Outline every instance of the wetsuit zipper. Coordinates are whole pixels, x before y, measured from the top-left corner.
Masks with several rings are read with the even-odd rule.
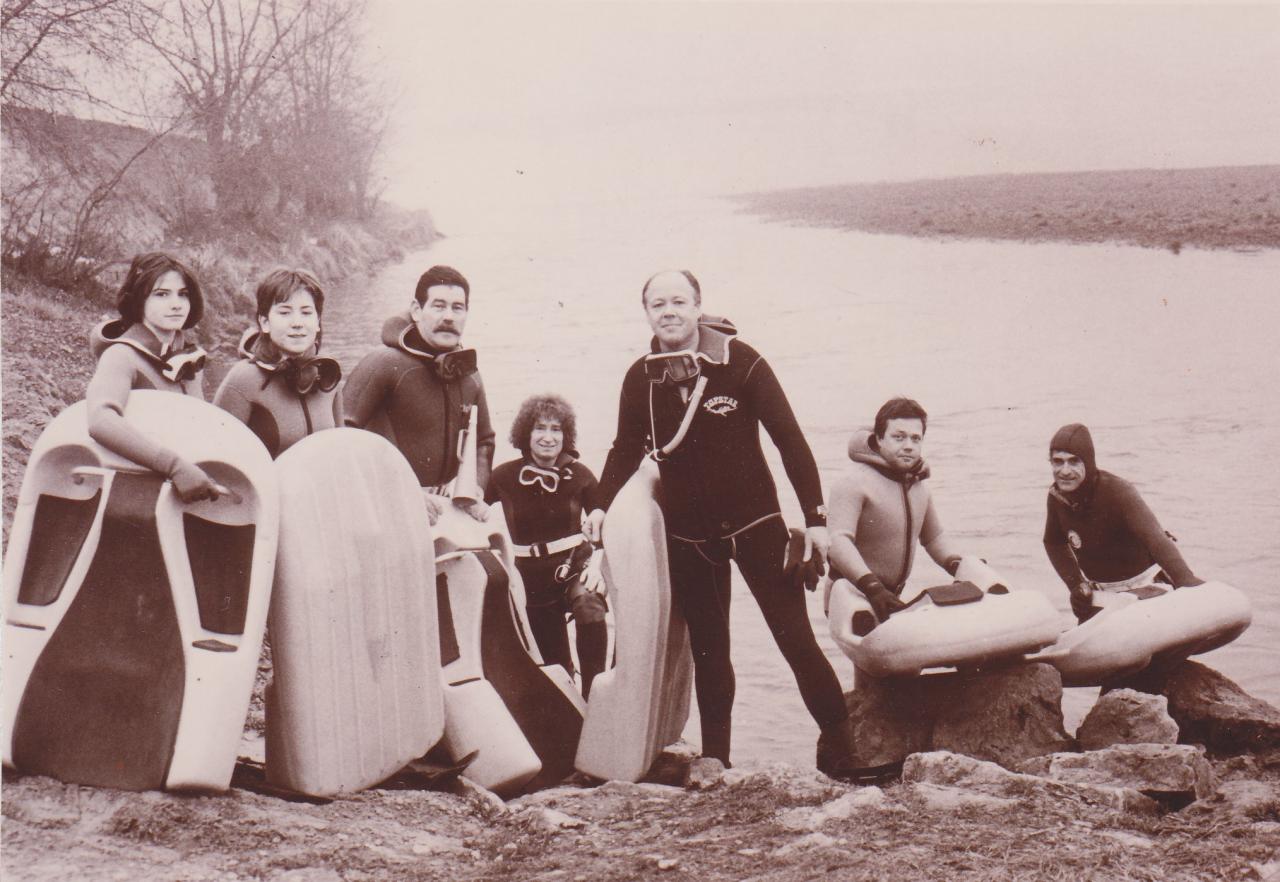
[[[697,520],[702,523],[706,537],[718,536],[718,524],[709,521],[705,503],[707,496],[706,478],[707,472],[702,461],[701,452],[686,446],[685,455],[689,457],[694,467],[692,471],[698,478],[693,500],[694,507],[697,514]],[[687,395],[690,390],[686,389],[686,393],[680,396],[682,405],[688,405]],[[690,430],[693,428],[691,423]]]
[[[913,525],[908,493],[908,484],[900,483],[905,512],[905,521],[906,529],[904,539],[904,551],[896,593],[900,593],[904,588],[908,577],[913,547],[912,534]]]
[[[313,425],[305,395],[298,392],[300,404],[302,409],[307,436],[313,433]]]

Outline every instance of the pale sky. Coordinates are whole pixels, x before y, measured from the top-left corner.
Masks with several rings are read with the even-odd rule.
[[[371,0],[370,37],[379,66],[402,90],[388,164],[388,197],[408,205],[430,207],[446,228],[514,199],[576,201],[727,192],[813,184],[1005,172],[1280,163],[1280,5],[1253,6],[868,4],[687,2],[447,3]]]

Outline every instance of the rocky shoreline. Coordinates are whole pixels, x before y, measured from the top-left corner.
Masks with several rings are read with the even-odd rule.
[[[871,787],[839,783],[811,769],[765,764],[727,770],[680,744],[663,753],[643,783],[575,781],[505,802],[463,778],[402,775],[375,789],[333,800],[292,800],[263,792],[244,763],[230,792],[217,795],[134,793],[84,787],[5,772],[3,842],[6,879],[283,880],[294,882],[508,879],[805,879],[828,875],[844,879],[1280,879],[1280,711],[1249,697],[1213,670],[1191,662],[1169,696],[1118,690],[1103,697],[1066,748],[1000,764],[951,750],[914,750],[905,757],[900,774]],[[1037,730],[1025,720],[1008,719],[1003,737]],[[1194,717],[1209,742],[1181,744]]]

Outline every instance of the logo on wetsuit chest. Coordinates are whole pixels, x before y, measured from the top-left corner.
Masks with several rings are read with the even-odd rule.
[[[1067,537],[1069,543],[1072,548],[1078,550],[1082,548],[1083,543],[1079,534],[1074,530],[1068,530]]]
[[[739,404],[737,400],[729,396],[720,395],[707,400],[703,405],[704,409],[711,413],[724,416],[738,408]]]

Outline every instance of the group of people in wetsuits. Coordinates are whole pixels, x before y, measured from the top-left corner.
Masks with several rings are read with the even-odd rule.
[[[381,347],[362,358],[342,388],[338,362],[320,355],[324,293],[314,276],[303,270],[273,270],[257,288],[255,323],[240,341],[241,360],[227,375],[213,400],[250,426],[274,457],[313,431],[343,425],[376,431],[398,446],[424,489],[432,521],[453,504],[482,520],[500,503],[525,586],[529,623],[544,659],[574,669],[565,616],[573,616],[583,693],[606,663],[605,601],[599,551],[605,514],[617,493],[647,456],[658,464],[673,597],[688,624],[704,755],[729,764],[735,681],[730,655],[730,560],[735,562],[796,680],[806,707],[819,726],[816,767],[835,778],[857,777],[853,733],[842,689],[809,624],[804,589],[814,590],[825,567],[856,584],[882,622],[900,609],[917,542],[953,576],[961,557],[943,530],[929,495],[923,449],[928,413],[911,398],[892,398],[850,443],[851,467],[824,501],[817,465],[778,379],[760,353],[739,338],[731,321],[702,314],[700,283],[688,270],[659,272],[642,284],[640,302],[655,336],[622,379],[617,430],[599,481],[577,458],[575,413],[559,395],[538,395],[522,403],[509,438],[522,457],[492,469],[495,436],[474,350],[461,346],[471,299],[469,282],[451,266],[433,266],[420,277],[407,311],[386,320]],[[217,495],[217,485],[199,468],[142,436],[123,419],[130,389],[158,389],[201,396],[204,353],[186,336],[204,311],[200,285],[188,266],[166,253],[136,256],[118,295],[119,318],[93,330],[98,367],[87,393],[90,435],[102,445],[168,477],[185,502]],[[1091,594],[1159,579],[1179,588],[1201,584],[1131,484],[1096,467],[1092,438],[1083,424],[1059,429],[1048,446],[1054,481],[1049,491],[1044,545],[1081,622],[1093,613]],[[803,513],[804,529],[787,529],[759,436],[762,425],[778,450]],[[459,474],[462,433],[475,424],[477,482],[485,499],[449,499],[448,487]]]

